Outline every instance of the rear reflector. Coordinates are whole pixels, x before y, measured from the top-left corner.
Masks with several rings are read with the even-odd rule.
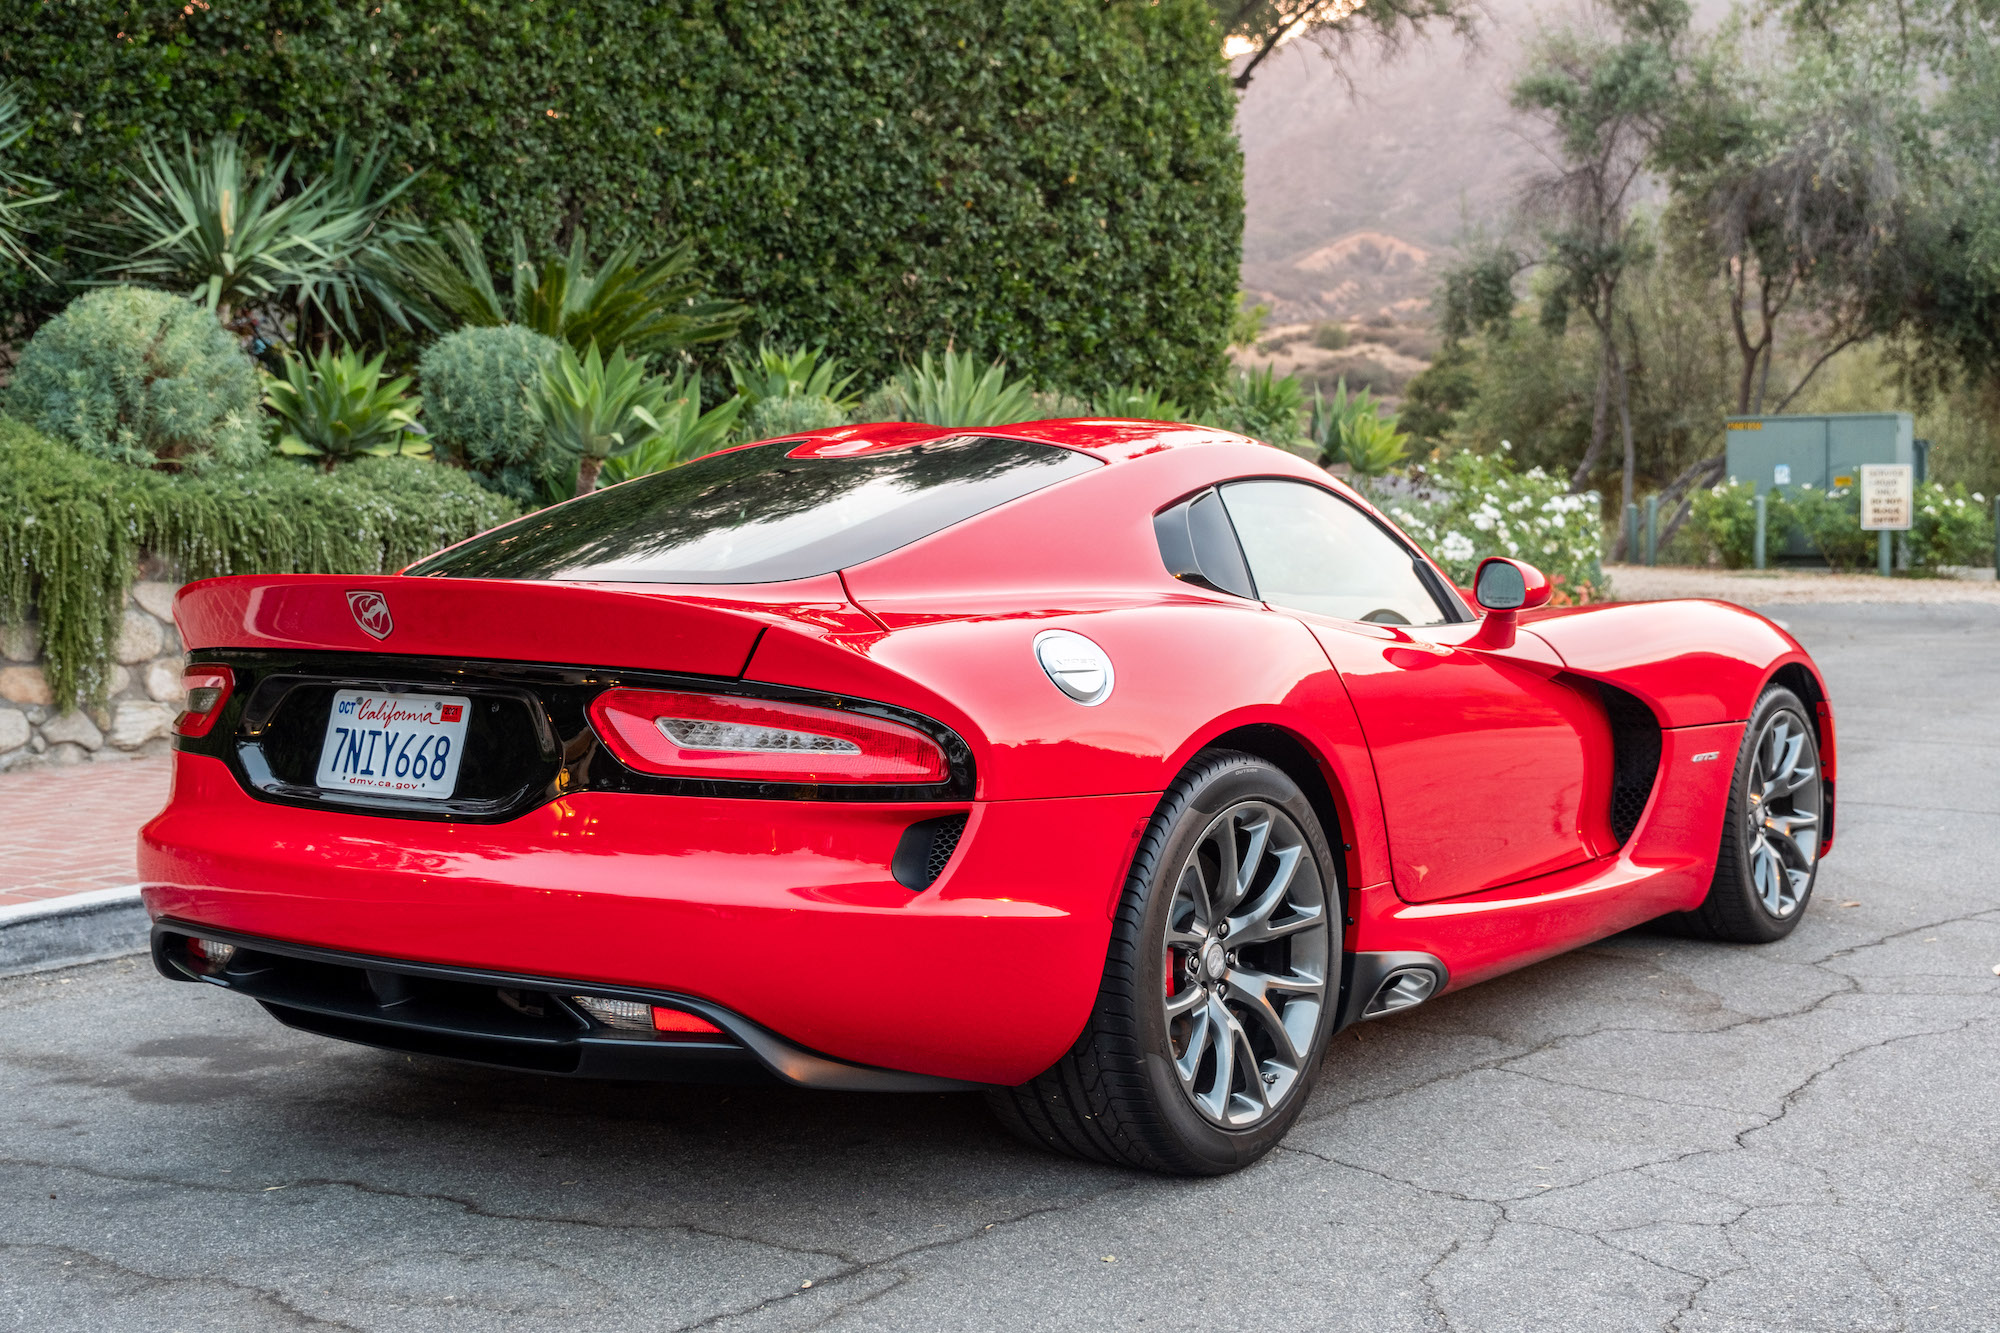
[[[718,695],[619,688],[602,692],[589,708],[592,722],[607,746],[626,766],[647,773],[733,780],[815,783],[936,783],[946,781],[950,773],[940,746],[915,728],[876,717],[796,703]]]
[[[175,720],[175,733],[189,737],[202,737],[212,729],[233,689],[233,674],[227,666],[208,664],[195,664],[185,668],[182,682],[186,697],[185,707]]]
[[[655,1005],[652,1009],[652,1022],[655,1029],[662,1032],[688,1034],[721,1035],[721,1029],[708,1021],[685,1011]]]

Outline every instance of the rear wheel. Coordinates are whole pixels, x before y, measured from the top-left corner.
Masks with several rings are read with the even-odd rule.
[[[1219,751],[1199,759],[1168,791],[1139,848],[1117,918],[1097,1004],[1081,1037],[1056,1065],[1028,1084],[990,1094],[1001,1122],[1027,1141],[1083,1158],[1178,1174],[1220,1174],[1256,1161],[1282,1138],[1306,1100],[1329,1035],[1338,984],[1338,884],[1330,851],[1309,801],[1281,769],[1247,754]]]
[[[1734,942],[1765,943],[1785,937],[1795,928],[1808,903],[1815,882],[1824,812],[1824,792],[1817,751],[1817,733],[1804,704],[1789,690],[1775,686],[1765,691],[1751,717],[1737,761],[1714,880],[1704,902],[1683,920],[1699,934]]]

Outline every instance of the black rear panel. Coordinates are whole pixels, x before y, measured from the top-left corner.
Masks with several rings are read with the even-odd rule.
[[[351,810],[400,818],[483,823],[504,822],[563,795],[583,791],[613,791],[797,800],[922,801],[971,799],[974,783],[970,750],[959,736],[932,719],[879,703],[731,680],[629,671],[596,671],[564,666],[357,654],[202,652],[194,660],[228,664],[237,682],[218,725],[204,738],[176,738],[177,748],[222,759],[252,796],[281,804]],[[880,784],[812,785],[665,777],[633,772],[599,743],[586,712],[595,695],[615,686],[699,691],[781,699],[882,717],[921,729],[942,747],[952,776],[946,783],[917,786]],[[456,792],[445,801],[324,789],[313,785],[333,696],[340,689],[463,695],[472,700]]]

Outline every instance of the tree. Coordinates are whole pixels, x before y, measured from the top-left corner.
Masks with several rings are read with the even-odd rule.
[[[1747,71],[1719,44],[1656,154],[1676,196],[1676,208],[1699,236],[1725,280],[1738,364],[1734,400],[1739,416],[1783,411],[1835,354],[1897,324],[1905,285],[1901,219],[1913,160],[1916,108],[1907,82],[1871,63],[1813,50],[1777,71]],[[1770,379],[1781,327],[1788,325],[1818,351],[1802,373],[1771,403]]]
[[[1548,273],[1541,312],[1545,327],[1559,331],[1573,312],[1584,315],[1598,335],[1600,359],[1590,444],[1572,476],[1572,490],[1583,490],[1608,441],[1610,409],[1618,412],[1623,445],[1622,502],[1629,506],[1634,495],[1636,460],[1627,359],[1620,347],[1621,287],[1628,268],[1649,253],[1649,238],[1633,223],[1630,199],[1680,95],[1689,10],[1684,0],[1611,0],[1604,9],[1618,31],[1612,36],[1576,28],[1551,31],[1540,40],[1512,91],[1512,104],[1548,126],[1550,170],[1529,185],[1523,195],[1524,212],[1540,224],[1543,247],[1540,263]]]
[[[1248,47],[1248,57],[1232,76],[1236,89],[1246,89],[1260,64],[1283,43],[1301,37],[1313,42],[1332,58],[1343,56],[1357,37],[1372,36],[1379,45],[1393,49],[1410,37],[1442,24],[1464,39],[1472,36],[1478,5],[1472,0],[1209,0],[1225,39]]]

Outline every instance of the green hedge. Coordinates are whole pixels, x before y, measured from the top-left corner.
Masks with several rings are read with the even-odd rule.
[[[237,0],[194,6],[146,0],[36,2],[30,22],[0,25],[0,79],[19,78],[32,123],[17,164],[68,192],[39,217],[41,246],[76,261],[77,237],[143,139],[230,130],[263,147],[297,145],[310,162],[344,132],[389,143],[397,170],[426,170],[412,194],[426,217],[463,216],[494,233],[512,223],[543,239],[580,223],[599,236],[634,228],[697,241],[715,293],[748,301],[775,342],[836,347],[868,381],[951,340],[1044,383],[1087,390],[1140,381],[1182,401],[1200,401],[1221,380],[1237,282],[1243,193],[1233,103],[1206,0],[404,0]],[[0,295],[0,315],[50,313],[62,295],[20,273]]]
[[[374,573],[402,567],[423,554],[519,515],[519,507],[486,490],[463,472],[421,459],[362,459],[328,475],[291,461],[177,476],[96,461],[6,418],[0,418],[0,624],[38,616],[51,690],[62,707],[102,700],[124,601],[142,551],[152,552],[187,580],[231,573],[319,572]]]

